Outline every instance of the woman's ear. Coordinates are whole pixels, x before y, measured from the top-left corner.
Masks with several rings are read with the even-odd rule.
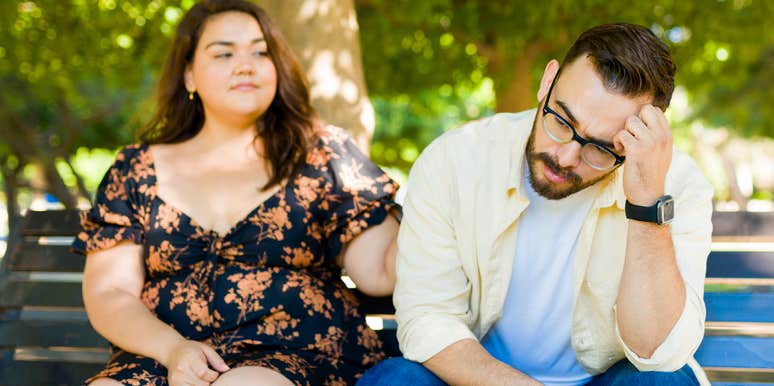
[[[196,91],[196,87],[193,78],[191,64],[187,64],[184,73],[184,78],[186,90],[191,93]]]

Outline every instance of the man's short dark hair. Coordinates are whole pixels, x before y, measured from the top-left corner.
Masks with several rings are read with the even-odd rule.
[[[563,58],[562,68],[583,55],[589,58],[608,89],[629,96],[651,95],[653,99],[652,104],[664,110],[669,106],[674,87],[674,77],[676,67],[672,60],[669,47],[647,28],[639,25],[621,23],[596,26],[582,33]]]

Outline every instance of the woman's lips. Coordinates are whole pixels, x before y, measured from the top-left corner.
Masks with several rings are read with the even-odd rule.
[[[256,84],[250,83],[240,83],[231,87],[232,90],[249,91],[254,90],[258,88]]]

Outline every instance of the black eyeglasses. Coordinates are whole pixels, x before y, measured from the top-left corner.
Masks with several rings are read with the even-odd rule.
[[[625,161],[625,157],[619,155],[609,149],[604,145],[595,141],[586,139],[578,135],[574,127],[563,117],[560,114],[548,107],[548,103],[557,78],[560,76],[558,71],[551,85],[542,108],[543,116],[543,126],[544,130],[549,137],[556,142],[563,144],[569,143],[573,140],[581,144],[581,159],[588,165],[596,170],[605,171],[609,170],[619,165]]]

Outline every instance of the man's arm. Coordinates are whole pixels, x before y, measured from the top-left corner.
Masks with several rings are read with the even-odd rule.
[[[540,383],[506,364],[497,360],[488,353],[479,342],[471,339],[463,339],[449,346],[422,364],[433,373],[450,385],[485,385],[489,386],[510,385],[540,385]]]
[[[685,305],[686,291],[683,279],[677,265],[669,226],[630,220],[628,228],[626,255],[617,302],[617,319],[621,337],[636,354],[643,358],[650,358],[672,329],[680,316]]]
[[[618,331],[628,357],[641,370],[673,371],[684,365],[699,343],[703,334],[704,308],[702,299],[703,277],[711,240],[711,190],[697,168],[683,159],[672,180],[679,182],[670,187],[670,193],[678,193],[675,203],[675,220],[669,227],[633,220],[629,221],[625,261],[616,304],[616,316]],[[625,128],[615,139],[625,150],[627,162],[624,172],[624,189],[627,199],[635,205],[650,206],[666,191],[666,175],[673,161],[672,138],[666,118],[659,109],[648,105],[643,108],[638,117],[630,117]]]

